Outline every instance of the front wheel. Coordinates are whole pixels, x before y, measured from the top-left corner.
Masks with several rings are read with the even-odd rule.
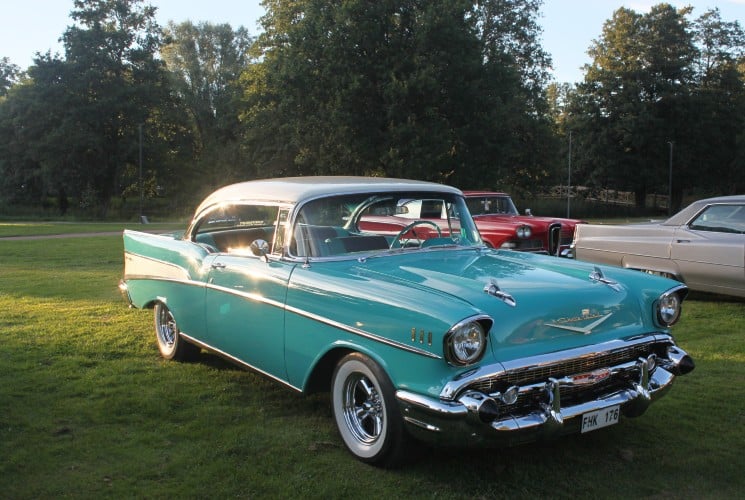
[[[179,328],[173,315],[167,306],[161,302],[157,302],[154,308],[154,322],[156,338],[161,356],[166,359],[180,361],[187,361],[195,358],[199,352],[199,347],[187,342],[181,337]]]
[[[397,465],[403,457],[406,436],[401,416],[395,398],[393,386],[386,374],[376,362],[361,353],[350,353],[338,362],[332,378],[332,402],[334,417],[341,436],[347,448],[359,459],[364,462],[388,467]]]

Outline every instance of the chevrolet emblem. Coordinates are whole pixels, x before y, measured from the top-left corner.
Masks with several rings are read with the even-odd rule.
[[[546,323],[546,326],[567,330],[588,335],[598,326],[608,319],[613,313],[609,313],[604,315],[598,313],[593,314],[587,309],[583,309],[580,317],[567,317],[557,319],[550,323]],[[576,323],[589,320],[595,320],[584,326],[574,326],[569,323]]]

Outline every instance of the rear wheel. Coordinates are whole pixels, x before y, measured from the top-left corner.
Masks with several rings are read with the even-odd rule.
[[[398,406],[395,400],[394,389],[387,375],[378,364],[368,357],[359,353],[351,353],[340,360],[332,376],[332,403],[335,420],[342,438],[347,448],[361,461],[382,466],[395,466],[403,459],[406,435]]]
[[[195,358],[199,352],[198,347],[186,341],[181,337],[179,328],[173,315],[167,306],[161,302],[157,302],[154,308],[154,322],[156,338],[161,356],[166,359],[180,361],[187,361]]]

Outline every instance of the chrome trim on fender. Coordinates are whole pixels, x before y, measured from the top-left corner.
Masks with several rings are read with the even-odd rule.
[[[182,280],[159,277],[147,276],[131,276],[126,279],[122,280],[126,285],[126,281],[138,279],[142,279],[181,283],[186,285],[197,286],[219,291],[233,295],[281,309],[345,331],[352,334],[365,338],[409,352],[434,359],[442,359],[442,356],[432,352],[386,338],[370,332],[353,327],[307,311],[283,304],[284,303],[257,294],[192,280]]]
[[[288,382],[254,366],[240,359],[212,346],[201,341],[187,334],[186,335],[183,331],[179,334],[191,343],[216,354],[234,363],[266,376],[298,392],[302,392],[302,389],[296,387]]]
[[[352,334],[388,345],[392,347],[434,359],[442,359],[442,356],[422,349],[398,342],[358,328],[353,327],[291,306],[285,306],[285,310],[313,320],[345,331]]]
[[[436,354],[413,346],[398,342],[358,328],[350,326],[322,316],[309,312],[257,294],[235,290],[230,288],[214,285],[208,283],[205,287],[238,296],[257,302],[263,303],[307,318],[342,330],[352,334],[388,345],[406,351],[434,359],[442,359],[442,356]]]
[[[158,259],[156,259],[125,251],[124,256],[124,279],[126,280],[136,276],[150,276],[164,278],[172,281],[189,280],[190,276],[188,270],[175,264]]]

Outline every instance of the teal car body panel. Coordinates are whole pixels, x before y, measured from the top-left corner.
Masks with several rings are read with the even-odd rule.
[[[508,443],[534,439],[543,435],[577,432],[582,415],[618,406],[630,417],[642,413],[648,403],[667,392],[674,378],[693,369],[693,362],[674,342],[669,328],[677,319],[686,288],[675,281],[619,268],[487,247],[483,243],[458,189],[429,183],[386,179],[326,177],[277,179],[228,185],[202,202],[185,233],[158,236],[128,230],[123,233],[125,269],[121,287],[132,307],[147,308],[161,303],[178,323],[177,337],[264,374],[302,393],[330,387],[339,360],[351,352],[366,356],[386,374],[395,392],[396,413],[414,437],[447,444]],[[396,210],[416,197],[442,208],[448,226],[416,225],[397,230]]]

